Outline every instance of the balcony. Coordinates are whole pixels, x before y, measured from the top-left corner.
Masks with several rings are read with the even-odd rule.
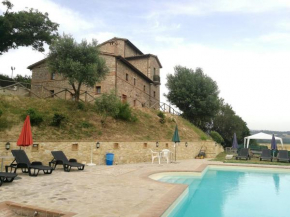
[[[160,76],[158,75],[153,75],[153,81],[155,85],[160,85]]]

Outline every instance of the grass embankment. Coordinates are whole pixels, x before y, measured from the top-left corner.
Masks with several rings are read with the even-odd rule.
[[[248,164],[256,164],[273,165],[277,165],[290,166],[290,164],[287,162],[277,162],[276,158],[273,159],[273,162],[269,161],[259,161],[261,160],[257,157],[252,157],[251,160],[236,160],[235,158],[235,154],[234,157],[232,159],[228,160],[225,159],[225,156],[228,155],[224,152],[223,152],[218,155],[217,155],[215,159],[211,160],[214,161],[220,161],[226,163],[231,163]]]
[[[20,133],[27,110],[33,108],[43,118],[43,122],[38,126],[32,126],[33,137],[35,140],[44,141],[77,140],[90,141],[88,140],[111,141],[171,141],[172,136],[177,122],[179,129],[180,137],[182,141],[189,141],[209,139],[205,133],[181,117],[173,116],[166,114],[166,121],[164,124],[160,123],[160,119],[157,115],[158,111],[147,109],[132,109],[138,120],[135,122],[129,122],[118,120],[108,117],[104,127],[101,123],[101,118],[97,113],[93,104],[84,104],[80,106],[74,102],[56,99],[46,99],[28,98],[13,96],[6,96],[0,95],[0,110],[2,110],[2,117],[0,117],[0,136],[1,140],[8,141],[17,140]],[[65,118],[59,127],[51,126],[53,116],[57,113],[64,116]]]

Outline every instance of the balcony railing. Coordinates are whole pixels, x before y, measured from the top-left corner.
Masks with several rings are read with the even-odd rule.
[[[158,75],[153,75],[153,81],[155,84],[160,85],[160,76]]]

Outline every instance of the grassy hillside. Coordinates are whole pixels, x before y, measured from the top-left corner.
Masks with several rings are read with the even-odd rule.
[[[157,115],[158,111],[147,109],[132,109],[138,120],[135,122],[128,122],[114,119],[109,117],[103,127],[101,123],[101,118],[95,111],[94,105],[90,104],[84,104],[81,106],[73,102],[55,99],[45,99],[28,98],[13,96],[8,96],[0,95],[0,110],[2,110],[2,115],[0,118],[0,141],[17,140],[19,135],[28,109],[34,109],[43,118],[43,122],[38,126],[32,126],[33,139],[40,141],[79,140],[85,141],[89,140],[110,141],[171,141],[175,126],[176,121],[178,124],[181,141],[190,141],[202,139],[202,140],[209,139],[206,134],[187,121],[180,117],[172,116],[166,113],[166,123],[160,123],[160,119]],[[52,119],[55,113],[66,116],[60,127],[51,126]]]

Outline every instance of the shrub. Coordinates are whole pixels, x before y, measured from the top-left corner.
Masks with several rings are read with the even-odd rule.
[[[214,141],[220,144],[221,144],[225,141],[224,140],[221,135],[217,132],[216,131],[212,131],[211,130],[210,135]]]
[[[117,119],[128,121],[135,122],[137,121],[137,117],[132,114],[132,110],[129,104],[127,103],[118,102],[120,103],[118,105],[119,111],[115,117]]]
[[[104,124],[108,116],[114,117],[118,115],[119,111],[119,105],[120,101],[117,97],[114,92],[110,92],[112,93],[105,93],[98,97],[95,102],[96,110],[102,117],[101,123]]]
[[[32,126],[38,126],[43,122],[43,118],[42,114],[38,113],[38,111],[32,108],[30,108],[26,111],[26,115],[24,115],[24,117],[25,119],[27,114],[28,115],[30,116],[30,122]]]
[[[199,138],[202,140],[207,140],[207,137],[203,135]]]
[[[122,103],[118,97],[116,96],[114,92],[112,92],[108,94],[107,93],[101,94],[103,95],[96,99],[95,104],[97,112],[102,116],[101,124],[105,124],[106,118],[109,116],[114,117],[112,118],[128,121],[135,122],[137,121],[137,117],[132,114],[131,106],[127,103]]]
[[[165,118],[165,114],[161,111],[159,111],[157,115],[159,117],[164,119]]]
[[[64,119],[66,119],[64,118],[66,117],[61,114],[55,113],[52,119],[51,127],[52,126],[59,127]]]
[[[160,117],[159,123],[160,122],[162,124],[166,123],[166,119],[165,114],[161,111],[159,111],[157,115],[159,117]]]
[[[77,105],[77,109],[82,110],[82,111],[85,110],[85,104],[81,102],[78,102]]]
[[[1,109],[0,110],[0,117],[1,117],[3,113]]]

